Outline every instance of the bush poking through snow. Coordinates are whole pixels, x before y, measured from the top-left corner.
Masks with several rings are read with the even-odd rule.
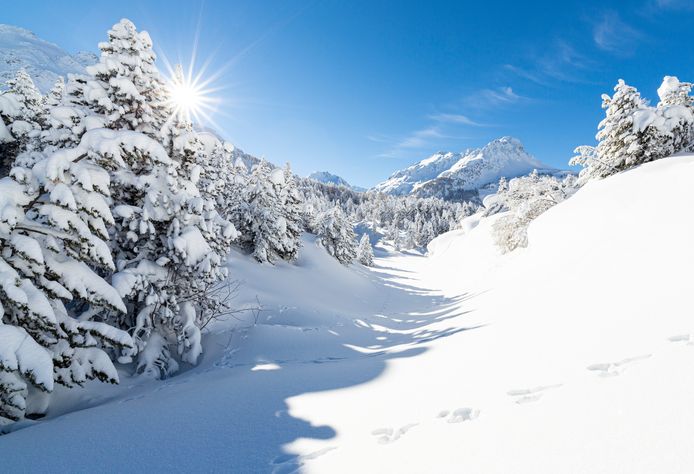
[[[575,190],[575,177],[570,175],[563,180],[550,176],[541,176],[535,171],[528,176],[516,178],[507,183],[500,183],[496,203],[509,211],[495,222],[493,227],[496,243],[504,253],[512,251],[519,247],[526,247],[528,243],[527,236],[527,228],[534,219],[547,210],[570,196]]]

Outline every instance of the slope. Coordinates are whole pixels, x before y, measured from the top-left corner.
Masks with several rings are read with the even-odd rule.
[[[94,400],[65,400],[65,414],[0,437],[0,449],[5,469],[18,471],[44,469],[87,472],[109,465],[112,469],[191,470],[250,472],[598,472],[688,472],[694,460],[694,411],[689,408],[694,394],[694,326],[691,309],[694,220],[690,217],[694,196],[687,188],[694,176],[694,154],[662,160],[585,186],[576,195],[540,216],[529,228],[530,247],[500,256],[489,233],[495,219],[467,218],[464,230],[448,233],[431,242],[429,255],[379,253],[375,270],[335,265],[308,237],[298,265],[259,266],[237,255],[231,269],[246,280],[237,301],[253,302],[257,293],[265,309],[255,318],[221,323],[208,338],[204,364],[165,382],[146,382],[123,375],[123,386],[106,390]]]
[[[10,25],[0,24],[0,83],[4,83],[8,79],[12,78],[20,68],[25,68],[43,94],[49,91],[59,76],[66,77],[68,73],[82,73],[84,66],[97,62],[97,58],[93,53],[81,52],[73,56],[66,52],[58,46],[42,39],[25,29]]]
[[[403,170],[397,171],[387,180],[374,186],[374,190],[395,195],[414,194],[423,197],[436,197],[454,200],[467,200],[486,185],[497,183],[501,177],[511,178],[527,174],[534,169],[555,172],[553,168],[540,162],[527,153],[519,140],[512,137],[501,137],[478,149],[469,149],[462,153],[439,152],[424,160]]]

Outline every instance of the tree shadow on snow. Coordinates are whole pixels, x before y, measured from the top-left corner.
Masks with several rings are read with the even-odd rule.
[[[314,425],[291,412],[289,400],[296,396],[357,386],[377,379],[384,371],[389,361],[419,356],[428,350],[427,343],[478,327],[464,324],[464,318],[471,310],[461,308],[473,295],[466,294],[448,298],[402,282],[405,277],[384,273],[369,272],[366,277],[372,279],[382,297],[382,306],[357,317],[352,314],[338,315],[327,326],[305,327],[290,324],[302,309],[296,308],[279,315],[266,314],[255,327],[207,337],[205,359],[199,367],[167,380],[150,384],[125,398],[43,422],[0,438],[0,452],[4,465],[16,470],[61,469],[61,465],[72,472],[101,472],[105,465],[112,471],[191,472],[295,472],[311,459],[340,447],[328,444],[324,450],[299,457],[288,449],[289,444],[300,439],[330,440],[336,436],[335,427]],[[41,446],[40,455],[27,457],[23,446]],[[55,443],[55,436],[63,437],[67,442]],[[369,410],[366,405],[354,410]]]

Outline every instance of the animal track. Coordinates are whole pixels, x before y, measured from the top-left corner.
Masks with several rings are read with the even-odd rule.
[[[334,446],[332,447],[327,447],[317,451],[304,455],[300,455],[284,454],[277,457],[270,463],[274,466],[272,470],[272,474],[286,474],[298,472],[306,463],[306,462],[319,457],[337,448]]]
[[[555,384],[551,385],[539,386],[533,388],[523,389],[511,390],[507,392],[508,395],[514,398],[515,403],[520,404],[535,402],[539,400],[543,396],[545,391],[561,387],[563,384]]]
[[[404,435],[412,428],[418,425],[418,423],[410,423],[396,430],[392,428],[381,428],[373,430],[371,434],[378,437],[376,441],[380,444],[388,444],[397,441],[400,437]]]
[[[605,377],[610,377],[617,376],[624,372],[628,366],[637,361],[646,359],[652,356],[650,354],[646,354],[644,355],[628,358],[627,358],[617,362],[592,364],[587,367],[587,369],[596,372],[598,376]]]
[[[677,335],[669,337],[668,340],[672,342],[678,343],[679,342],[684,343],[687,345],[694,345],[694,335],[692,334],[680,334],[682,335]]]
[[[443,410],[438,414],[438,418],[447,418],[447,423],[459,423],[467,421],[471,421],[477,418],[480,414],[480,410],[475,408],[465,407],[455,409],[452,413],[448,410]]]

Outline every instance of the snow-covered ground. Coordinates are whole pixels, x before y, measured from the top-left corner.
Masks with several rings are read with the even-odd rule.
[[[463,230],[448,233],[431,242],[429,255],[377,253],[376,268],[341,267],[307,237],[297,265],[264,266],[233,254],[230,269],[243,281],[237,297],[238,305],[262,305],[262,311],[243,313],[217,325],[207,337],[202,364],[166,381],[147,381],[122,374],[120,386],[63,393],[45,421],[27,423],[0,439],[1,466],[9,472],[46,470],[70,472],[131,471],[305,472],[658,473],[690,472],[694,463],[694,320],[692,316],[694,245],[693,193],[694,155],[662,160],[588,185],[538,218],[529,229],[529,248],[500,256],[489,231],[495,219],[468,218]]]

